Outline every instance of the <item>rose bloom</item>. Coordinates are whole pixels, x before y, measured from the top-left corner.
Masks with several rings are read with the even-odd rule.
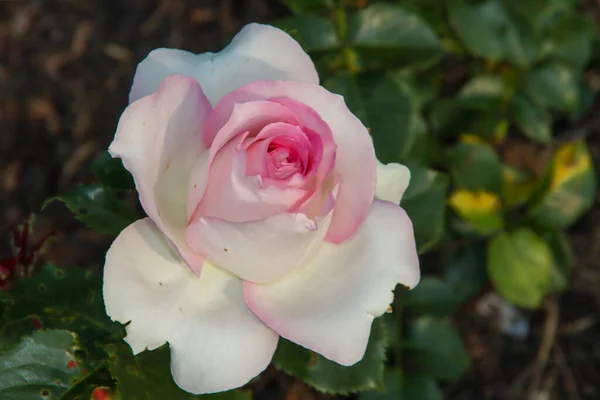
[[[156,49],[138,66],[130,96],[130,103],[120,120],[114,140],[109,149],[133,175],[142,206],[148,216],[123,230],[107,252],[103,288],[107,314],[114,320],[128,324],[126,340],[135,353],[170,343],[172,376],[182,389],[196,394],[218,392],[242,386],[268,366],[281,336],[344,366],[359,362],[365,353],[373,319],[385,313],[393,299],[393,290],[398,283],[414,288],[420,275],[412,223],[398,204],[411,176],[407,168],[398,164],[383,165],[377,161],[368,131],[346,106],[343,98],[323,88],[311,59],[289,35],[271,26],[252,24],[245,27],[222,52],[196,55],[176,49]]]

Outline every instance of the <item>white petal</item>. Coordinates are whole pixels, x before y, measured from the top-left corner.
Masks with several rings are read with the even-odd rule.
[[[324,237],[330,221],[330,216],[315,222],[309,219],[303,214],[284,213],[259,221],[240,223],[233,223],[215,218],[201,218],[192,222],[187,231],[187,239],[190,246],[201,253],[214,264],[226,269],[244,280],[261,283],[271,282],[284,276],[305,262],[313,253]]]
[[[244,296],[246,303],[259,318],[283,337],[312,350],[342,365],[352,365],[362,358],[366,349],[373,319],[383,314],[393,299],[393,290],[398,282],[412,288],[418,283],[420,274],[416,249],[411,222],[401,208],[388,202],[375,201],[362,225],[353,237],[338,245],[326,242],[308,265],[297,269],[281,280],[270,284],[254,284],[244,281]]]
[[[151,52],[148,57],[139,64],[130,95],[130,102],[156,91],[161,81],[170,74],[184,74],[197,79],[213,105],[224,95],[248,83],[264,80],[290,80],[314,83],[319,83],[318,75],[310,58],[295,40],[282,30],[270,26],[252,23],[244,27],[224,50],[216,54],[210,53],[195,55],[185,51],[173,49],[158,49]]]
[[[377,184],[375,197],[378,199],[388,201],[396,204],[400,203],[401,199],[409,184],[411,176],[410,170],[406,166],[396,163],[383,164],[377,160]]]
[[[135,354],[147,349],[154,349],[169,341],[172,353],[171,368],[175,381],[182,389],[197,394],[224,391],[241,386],[257,375],[267,367],[276,348],[278,335],[262,324],[244,304],[240,279],[205,262],[200,278],[194,275],[150,219],[142,219],[122,231],[109,250],[104,271],[104,298],[108,315],[113,319],[122,323],[129,323],[125,340],[130,344]]]
[[[173,75],[162,82],[158,91],[131,104],[125,111],[120,119],[115,138],[109,148],[111,154],[122,159],[124,165],[133,175],[142,206],[148,215],[173,242],[193,270],[198,274],[202,263],[202,257],[187,246],[185,242],[185,229],[187,222],[185,201],[187,196],[190,173],[194,164],[207,150],[202,142],[201,133],[202,125],[213,109],[195,79],[180,75]]]

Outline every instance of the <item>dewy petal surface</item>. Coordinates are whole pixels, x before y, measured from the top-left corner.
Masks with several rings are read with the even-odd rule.
[[[267,367],[277,346],[278,335],[261,322],[244,304],[240,279],[205,262],[200,278],[194,275],[151,220],[147,218],[136,222],[121,232],[107,254],[104,272],[104,298],[108,315],[113,319],[122,323],[128,323],[126,340],[136,354],[146,349],[154,349],[168,341],[172,352],[171,369],[176,383],[185,390],[197,394],[224,391],[243,385]]]
[[[218,53],[208,53],[196,55],[185,51],[173,49],[158,49],[153,51],[138,66],[130,96],[130,101],[134,101],[155,91],[163,79],[170,74],[183,74],[197,79],[213,105],[226,94],[248,83],[263,80],[290,80],[314,83],[319,83],[318,75],[310,58],[296,41],[283,31],[271,26],[252,23],[245,26],[225,49]]]
[[[280,280],[270,284],[255,284],[244,281],[244,298],[251,310],[267,325],[286,338],[343,365],[352,365],[362,358],[366,349],[373,319],[383,314],[393,299],[393,290],[398,282],[412,288],[418,283],[420,275],[418,260],[411,221],[400,207],[388,202],[375,201],[371,207],[367,217],[354,236],[343,243],[338,245],[325,242],[308,265],[299,268]]]
[[[396,204],[400,203],[401,199],[409,184],[411,176],[410,170],[406,166],[396,163],[383,164],[377,160],[377,184],[375,197],[380,200],[388,201]]]
[[[108,150],[115,157],[121,158],[125,167],[133,175],[142,206],[148,215],[173,242],[194,272],[198,274],[203,261],[201,256],[190,249],[185,242],[185,228],[187,223],[185,202],[187,197],[189,177],[194,165],[208,150],[204,147],[201,135],[202,127],[212,108],[197,82],[192,78],[181,75],[173,75],[164,80],[158,91],[131,104],[124,112],[119,122],[115,138]]]

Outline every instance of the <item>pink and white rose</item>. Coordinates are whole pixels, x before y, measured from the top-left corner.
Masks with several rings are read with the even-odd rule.
[[[121,117],[110,154],[121,159],[134,178],[142,205],[148,216],[124,229],[107,252],[104,276],[104,297],[108,314],[115,320],[127,324],[127,340],[135,353],[170,343],[172,375],[180,388],[193,393],[219,392],[241,386],[267,368],[281,336],[341,364],[350,366],[363,358],[373,319],[387,311],[398,283],[414,288],[420,277],[412,225],[399,203],[411,175],[406,167],[396,164],[383,165],[377,161],[368,131],[346,106],[343,98],[321,87],[313,64],[295,40],[279,29],[254,23],[245,27],[222,52],[196,55],[176,49],[156,49],[138,66],[130,96],[130,104]]]

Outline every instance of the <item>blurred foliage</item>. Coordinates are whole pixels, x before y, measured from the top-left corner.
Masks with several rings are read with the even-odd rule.
[[[556,126],[573,125],[586,112],[593,94],[584,74],[592,56],[597,30],[592,21],[578,10],[575,0],[407,0],[393,1],[329,0],[286,0],[293,15],[275,23],[296,38],[315,60],[324,87],[345,97],[346,103],[370,130],[378,157],[383,163],[398,162],[406,164],[412,172],[411,183],[401,203],[413,221],[419,253],[443,254],[443,275],[425,273],[417,287],[404,295],[391,323],[389,368],[382,378],[387,390],[363,393],[359,399],[442,399],[436,381],[458,380],[469,364],[457,332],[445,320],[482,291],[487,281],[506,300],[526,308],[538,308],[546,295],[566,289],[572,261],[570,249],[563,232],[592,207],[598,182],[586,144],[577,134],[556,130]],[[321,390],[325,375],[309,377],[284,369]],[[294,356],[288,355],[286,363],[293,363]]]
[[[546,295],[566,289],[573,259],[564,232],[585,214],[593,204],[597,183],[589,150],[581,134],[556,128],[575,125],[590,106],[594,93],[585,74],[593,57],[597,28],[572,0],[284,0],[291,13],[273,24],[291,33],[312,57],[326,89],[344,96],[347,105],[370,130],[378,158],[384,163],[399,162],[408,165],[413,177],[401,203],[413,222],[419,254],[432,254],[442,264],[431,270],[424,261],[422,282],[410,292],[398,289],[393,313],[375,320],[365,358],[354,366],[343,367],[282,338],[273,361],[275,367],[326,393],[357,393],[360,400],[396,399],[441,400],[443,384],[458,380],[469,366],[469,357],[451,320],[453,315],[485,290],[494,290],[516,306],[537,309]],[[36,275],[22,279],[9,291],[0,292],[1,328],[0,355],[0,393],[2,398],[88,398],[94,387],[109,387],[118,399],[182,399],[203,398],[245,400],[251,396],[239,390],[210,396],[194,396],[180,390],[170,378],[168,345],[135,356],[123,340],[123,327],[108,320],[101,302],[101,281],[82,269],[63,270],[48,264]],[[103,153],[91,166],[97,182],[52,199],[64,202],[84,225],[113,236],[139,217],[137,210],[123,199],[134,194],[135,184],[120,162]]]

